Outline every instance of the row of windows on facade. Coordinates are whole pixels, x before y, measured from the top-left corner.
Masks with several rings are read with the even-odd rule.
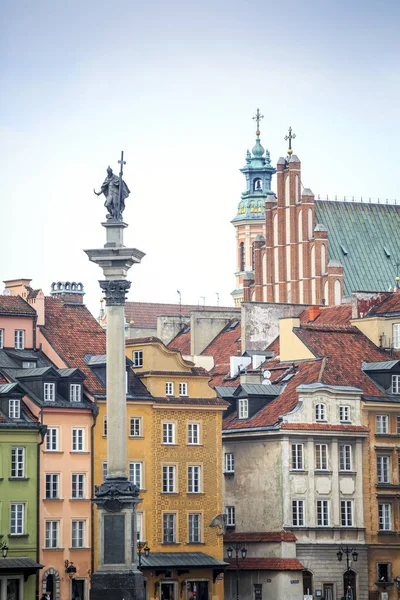
[[[314,417],[316,421],[327,421],[327,413],[328,415],[327,406],[323,403],[318,403],[315,407]],[[248,399],[238,399],[238,419],[244,419],[248,418],[249,411],[248,410],[249,408]],[[347,423],[351,423],[351,407],[347,405],[339,405],[339,418],[340,422]],[[400,376],[392,376],[397,378],[393,389],[399,390],[392,393],[400,393]]]
[[[391,431],[390,424],[391,420],[388,415],[376,415],[376,434],[389,434],[394,433],[400,435],[400,415],[396,415],[395,431]],[[400,393],[400,390],[395,393]],[[400,380],[399,385],[400,387]]]
[[[175,445],[177,437],[176,434],[176,422],[164,422],[162,425],[162,443],[165,444]],[[200,430],[200,423],[187,423],[187,445],[201,445]],[[131,417],[129,424],[129,433],[130,437],[143,437],[142,417]],[[103,437],[107,437],[108,430],[107,417],[105,416],[103,420]]]
[[[25,347],[25,331],[23,330],[14,330],[14,348],[20,350],[24,349]],[[4,344],[4,329],[0,329],[0,349],[3,348]],[[34,363],[34,366],[36,366],[36,363]],[[29,367],[24,367],[27,368]]]
[[[162,493],[178,493],[178,469],[177,465],[162,465],[161,477],[162,477],[161,489]],[[197,494],[202,493],[203,488],[202,473],[202,469],[201,465],[187,465],[187,493],[192,493]],[[136,485],[142,490],[145,488],[144,481],[144,469],[143,462],[139,461],[135,461],[128,464],[128,469],[130,482]],[[107,478],[108,469],[107,462],[103,462],[103,480]]]
[[[20,399],[9,399],[9,418],[14,419],[21,419],[21,403]],[[55,383],[44,383],[44,401],[49,402],[55,401],[56,397],[56,392]],[[70,402],[81,402],[81,384],[70,384]]]

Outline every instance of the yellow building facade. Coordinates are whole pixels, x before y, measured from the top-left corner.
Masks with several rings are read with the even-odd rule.
[[[127,397],[127,473],[131,480],[139,486],[142,500],[138,507],[137,524],[137,540],[146,543],[151,551],[147,559],[142,552],[140,559],[146,582],[146,596],[148,600],[210,600],[223,598],[223,543],[219,528],[209,526],[214,517],[222,514],[222,413],[226,406],[208,385],[209,377],[207,372],[182,359],[180,353],[168,350],[163,343],[155,338],[127,341],[126,350],[128,358],[132,360],[134,373],[146,386],[131,384]],[[94,479],[96,484],[101,483],[106,472],[107,417],[105,400],[98,399],[99,412],[95,429]],[[97,550],[95,546],[95,561],[97,565]]]

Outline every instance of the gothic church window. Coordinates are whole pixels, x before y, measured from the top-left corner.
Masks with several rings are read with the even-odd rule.
[[[240,271],[244,271],[245,269],[245,249],[244,244],[245,243],[241,242],[240,247],[240,267],[239,265]]]

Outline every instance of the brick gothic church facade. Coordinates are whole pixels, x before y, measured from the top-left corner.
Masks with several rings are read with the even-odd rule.
[[[243,301],[340,305],[343,296],[355,291],[386,291],[395,282],[396,263],[400,258],[399,228],[400,224],[400,206],[366,202],[341,202],[315,199],[311,189],[302,187],[301,163],[290,147],[286,158],[280,157],[275,168],[271,165],[269,151],[265,151],[260,140],[260,131],[256,130],[256,144],[251,153],[247,150],[246,165],[240,171],[245,175],[247,187],[239,202],[237,215],[232,222],[236,230],[237,254],[236,288],[232,293],[236,307]],[[277,195],[271,189],[271,179],[275,173],[277,178]]]

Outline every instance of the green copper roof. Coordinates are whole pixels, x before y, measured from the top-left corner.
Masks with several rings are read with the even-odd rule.
[[[396,268],[396,262],[400,262],[400,206],[391,204],[377,204],[315,200],[315,223],[324,225],[328,229],[329,251],[329,260],[338,260],[343,265],[345,273],[344,283],[346,296],[355,291],[386,291],[395,286]]]

